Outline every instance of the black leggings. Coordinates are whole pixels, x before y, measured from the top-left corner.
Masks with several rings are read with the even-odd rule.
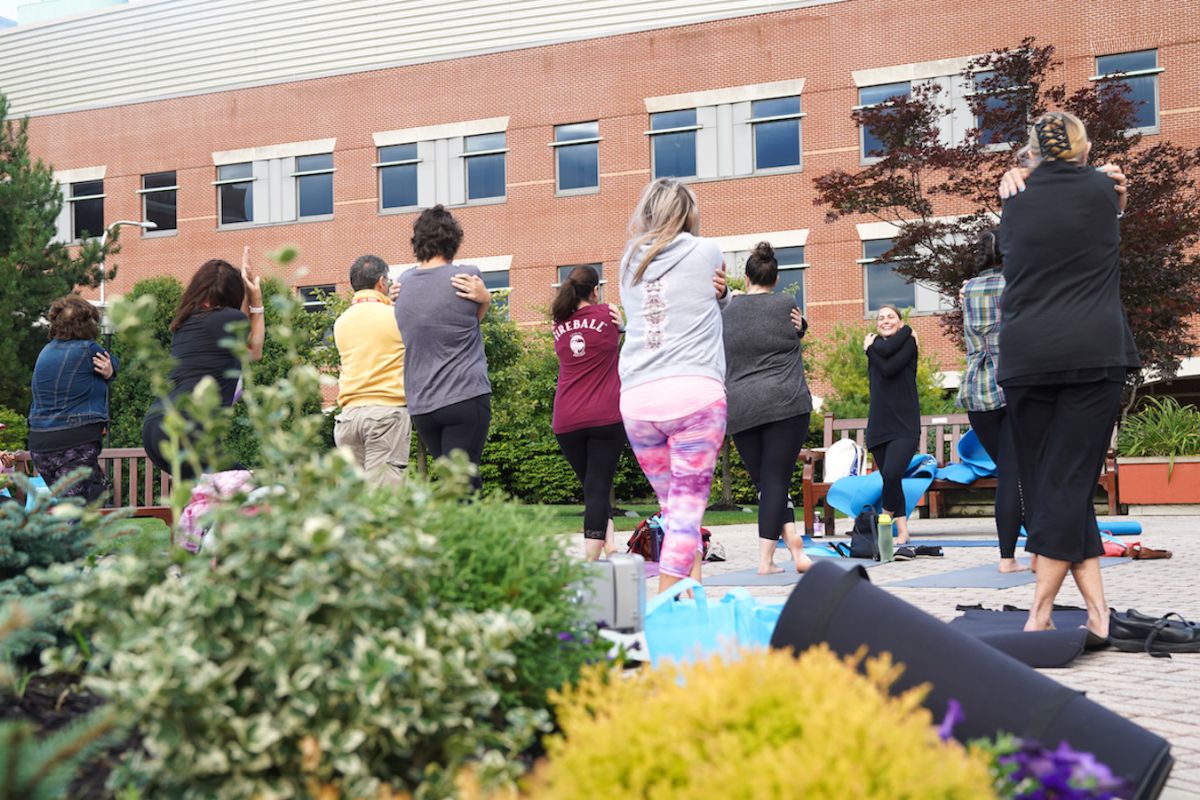
[[[1112,380],[1078,384],[1027,386],[1004,386],[1021,483],[1028,552],[1075,564],[1104,554],[1094,509],[1096,488],[1119,411],[1123,384]]]
[[[162,449],[168,438],[163,426],[165,411],[155,403],[144,418],[142,429],[142,443],[149,459],[158,469],[170,474],[172,468]],[[242,470],[247,469],[238,461],[227,462],[218,455],[219,464],[205,461],[200,464],[201,472],[206,473],[222,470]],[[185,457],[179,465],[181,480],[193,480],[198,476],[190,460]],[[190,446],[186,438],[181,444],[185,450]]]
[[[888,512],[894,517],[907,517],[907,503],[903,492],[902,479],[917,449],[917,439],[894,439],[875,446],[871,451],[875,467],[883,476],[882,509]]]
[[[485,394],[443,407],[430,412],[411,416],[412,423],[433,460],[457,450],[464,450],[472,464],[479,465],[489,428],[491,415],[490,394]],[[482,488],[482,478],[477,474],[471,481],[473,489],[478,490]]]
[[[1005,407],[990,411],[968,411],[971,426],[985,449],[997,466],[996,475],[997,485],[994,509],[1001,558],[1014,558],[1022,520],[1019,474],[1012,440],[1011,423]]]
[[[555,435],[563,454],[582,483],[584,494],[584,537],[588,539],[603,540],[606,535],[608,522],[611,516],[610,497],[618,461],[627,441],[623,422],[586,428]]]
[[[805,413],[786,419],[767,423],[733,434],[733,440],[752,480],[759,492],[758,534],[761,539],[778,540],[785,524],[794,520],[794,513],[789,508],[788,491],[799,454],[808,435],[810,414]]]

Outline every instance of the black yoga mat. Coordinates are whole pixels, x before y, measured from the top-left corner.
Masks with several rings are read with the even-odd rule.
[[[924,703],[937,720],[943,716],[952,698],[960,703],[966,716],[953,733],[961,741],[1008,732],[1055,747],[1064,740],[1077,750],[1091,753],[1130,783],[1137,800],[1158,798],[1174,763],[1166,740],[1041,674],[1026,665],[871,584],[866,571],[856,568],[846,570],[819,561],[793,590],[783,610],[772,639],[772,646],[800,651],[824,641],[838,655],[851,655],[864,645],[873,653],[890,652],[906,669],[894,687],[898,692],[926,682],[933,686]]]
[[[1052,617],[1056,630],[1025,633],[1023,629],[1029,611],[1010,607],[999,610],[959,606],[962,615],[950,621],[950,626],[991,646],[1023,663],[1036,668],[1059,668],[1067,666],[1084,651],[1086,632],[1081,626],[1085,624],[1087,617],[1085,610],[1076,608],[1055,608]]]

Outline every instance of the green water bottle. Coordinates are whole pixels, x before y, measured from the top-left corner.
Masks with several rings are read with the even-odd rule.
[[[879,556],[879,560],[883,562],[891,562],[894,558],[893,527],[893,521],[891,516],[887,513],[879,514],[878,521],[878,533],[877,537]]]

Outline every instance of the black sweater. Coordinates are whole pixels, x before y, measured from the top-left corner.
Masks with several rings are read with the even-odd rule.
[[[1016,384],[1063,382],[1053,378],[1067,373],[1095,380],[1114,370],[1138,368],[1140,364],[1120,298],[1118,197],[1112,180],[1093,168],[1055,160],[1043,162],[1026,180],[1026,190],[1005,202],[999,233],[1006,286],[1000,301],[1003,317],[999,339],[998,382]]]
[[[920,432],[920,413],[916,379],[918,356],[918,349],[910,327],[904,326],[890,337],[877,337],[867,350],[870,391],[870,407],[865,441],[869,449],[896,439],[918,439]]]

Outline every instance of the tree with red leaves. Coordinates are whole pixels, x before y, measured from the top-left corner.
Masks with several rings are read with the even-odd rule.
[[[1091,164],[1117,163],[1128,177],[1128,207],[1121,224],[1122,297],[1146,373],[1152,379],[1170,377],[1198,345],[1188,321],[1200,310],[1200,256],[1194,249],[1200,238],[1200,194],[1196,182],[1200,160],[1200,149],[1187,149],[1163,140],[1150,145],[1133,129],[1136,110],[1122,81],[1097,81],[1070,93],[1065,85],[1050,83],[1057,62],[1054,48],[1027,38],[1016,48],[996,50],[972,60],[960,75],[975,86],[969,102],[976,123],[959,142],[947,143],[939,131],[942,120],[950,110],[937,85],[914,85],[910,95],[854,111],[854,120],[881,144],[877,159],[855,172],[836,170],[815,179],[818,205],[827,205],[829,222],[847,215],[865,215],[895,224],[897,232],[892,249],[884,256],[902,276],[935,289],[957,304],[958,288],[972,272],[971,244],[980,233],[996,224],[1001,209],[997,189],[1001,175],[1015,165],[1014,154],[1027,140],[1029,123],[1046,110],[1059,109],[1073,113],[1085,123],[1092,143]],[[946,332],[961,343],[961,313],[957,308],[940,319]]]

